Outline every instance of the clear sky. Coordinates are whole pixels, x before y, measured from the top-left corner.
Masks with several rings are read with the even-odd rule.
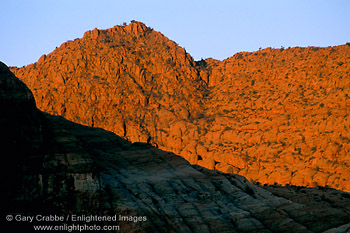
[[[160,32],[183,47],[197,60],[210,57],[222,60],[231,56],[240,51],[254,51],[260,48],[272,47],[276,48],[294,46],[330,46],[344,44],[350,41],[350,0],[224,0],[207,1],[203,0],[178,0],[174,1],[158,0],[53,0],[4,0],[1,4],[0,23],[0,60],[11,66],[21,66],[36,62],[42,54],[47,54],[66,41],[82,37],[85,31],[97,28],[104,29],[135,20],[140,21]]]

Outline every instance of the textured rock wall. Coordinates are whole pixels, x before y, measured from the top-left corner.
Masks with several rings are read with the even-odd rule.
[[[269,48],[251,53],[239,53],[223,61],[208,59],[195,62],[185,50],[159,33],[139,22],[133,22],[126,26],[118,26],[105,30],[94,29],[85,33],[83,38],[66,42],[50,54],[42,56],[37,63],[21,68],[12,68],[13,72],[29,86],[35,95],[39,109],[85,125],[99,127],[109,130],[133,142],[149,142],[158,147],[179,154],[192,163],[226,172],[241,174],[250,180],[264,184],[289,184],[307,186],[327,186],[346,191],[350,190],[349,145],[349,75],[350,47],[346,45],[324,48],[313,47],[303,48],[273,49]]]
[[[88,127],[71,122],[63,118],[40,112],[36,109],[33,97],[26,86],[13,76],[4,65],[0,63],[0,106],[5,114],[1,115],[0,127],[4,127],[4,123],[11,122],[11,126],[19,132],[28,129],[36,135],[38,131],[42,143],[37,143],[36,137],[26,137],[35,147],[26,149],[25,159],[11,167],[13,174],[6,170],[2,177],[12,179],[12,183],[5,183],[3,189],[7,195],[2,206],[6,214],[19,214],[31,216],[37,214],[54,214],[61,216],[68,214],[105,215],[144,216],[146,220],[135,222],[120,221],[111,223],[118,224],[122,232],[324,232],[347,232],[349,228],[350,202],[348,193],[330,189],[310,189],[302,187],[260,187],[251,183],[241,176],[213,171],[197,166],[192,166],[184,159],[170,152],[164,151],[145,143],[131,143],[112,133],[99,128]],[[16,118],[8,119],[7,109],[11,102],[11,109],[27,116],[31,116],[36,121],[16,122]],[[19,232],[31,232],[32,226],[15,222],[8,222],[9,229]],[[10,155],[3,155],[3,163],[9,167],[8,159],[22,154],[18,151],[13,150]],[[23,134],[18,134],[11,141],[21,148]],[[2,150],[6,145],[0,140]],[[23,104],[31,107],[22,108]],[[112,224],[107,222],[101,224]]]
[[[64,213],[70,209],[94,211],[98,198],[99,182],[97,174],[91,160],[75,142],[74,137],[68,132],[56,127],[46,119],[45,114],[37,109],[33,95],[23,82],[16,78],[4,64],[0,62],[0,105],[2,110],[0,115],[1,135],[1,153],[2,159],[1,168],[4,199],[2,199],[4,212],[16,211],[36,212],[40,213],[54,211]]]

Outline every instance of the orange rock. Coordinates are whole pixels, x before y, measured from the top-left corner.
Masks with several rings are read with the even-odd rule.
[[[350,77],[350,46],[346,45],[322,48],[317,47],[278,49],[267,48],[259,51],[239,53],[223,61],[208,59],[196,62],[186,51],[160,33],[135,20],[131,24],[104,30],[95,29],[85,33],[83,38],[67,42],[47,56],[42,56],[37,63],[21,68],[11,68],[15,75],[24,81],[32,91],[41,110],[64,117],[78,123],[108,129],[131,141],[148,142],[181,155],[192,163],[226,172],[230,171],[244,175],[258,182],[272,184],[276,183],[298,185],[326,185],[349,192],[350,174],[350,119]]]

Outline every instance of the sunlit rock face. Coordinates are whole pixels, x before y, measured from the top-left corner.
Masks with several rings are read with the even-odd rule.
[[[252,53],[245,52],[239,53],[223,61],[208,59],[195,62],[186,51],[160,33],[139,22],[133,22],[128,25],[115,27],[105,30],[94,29],[85,33],[83,38],[65,43],[48,55],[43,55],[37,63],[21,68],[12,68],[13,72],[28,85],[35,95],[39,109],[84,125],[104,128],[132,142],[145,142],[180,155],[190,162],[211,169],[243,175],[251,181],[263,184],[271,184],[332,187],[339,190],[350,191],[349,122],[350,86],[349,67],[350,45],[321,48],[317,47],[276,49],[268,48]]]
[[[5,141],[1,141],[1,149],[13,147],[11,152],[2,151],[3,163],[7,169],[2,169],[3,175],[7,179],[3,191],[7,195],[2,201],[6,214],[27,216],[48,215],[68,216],[73,214],[83,216],[128,216],[142,220],[134,221],[99,222],[103,225],[119,226],[121,231],[128,232],[309,232],[346,232],[349,228],[348,221],[350,201],[348,193],[329,189],[313,189],[301,187],[261,187],[251,183],[241,176],[214,171],[198,166],[193,166],[182,157],[155,147],[148,143],[131,143],[111,132],[98,128],[89,127],[77,124],[60,117],[41,112],[36,109],[34,99],[29,89],[10,72],[5,65],[1,64],[0,89],[2,115],[0,124],[11,137]],[[20,229],[28,233],[35,223],[23,222],[7,222],[11,229]],[[19,134],[11,134],[11,128]],[[12,146],[25,149],[18,150]],[[18,118],[15,113],[22,114]]]

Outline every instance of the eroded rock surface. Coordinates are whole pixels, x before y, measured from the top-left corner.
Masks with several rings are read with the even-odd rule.
[[[341,190],[350,191],[350,136],[349,132],[350,76],[350,45],[321,48],[317,47],[278,49],[267,48],[253,53],[239,53],[223,61],[208,59],[196,62],[186,51],[160,33],[138,22],[133,23],[104,30],[95,29],[85,33],[83,38],[66,42],[50,54],[42,56],[37,63],[21,68],[12,68],[13,72],[30,87],[36,98],[39,109],[84,125],[104,128],[132,142],[147,142],[164,150],[173,152],[182,156],[192,163],[212,169],[243,175],[251,181],[263,184],[287,184],[312,187],[327,186]]]
[[[36,110],[31,92],[1,64],[0,83],[1,108],[8,107],[11,102],[12,109],[26,115],[33,115],[34,121],[28,121],[18,125],[18,130],[30,128],[34,132],[40,132],[41,143],[34,148],[27,148],[26,154],[14,150],[10,156],[3,156],[6,162],[9,157],[20,157],[18,163],[5,163],[16,176],[10,177],[13,183],[7,183],[3,189],[7,196],[3,204],[6,214],[65,214],[87,214],[135,216],[146,216],[148,221],[130,222],[118,222],[121,232],[323,232],[347,232],[349,228],[350,202],[349,194],[341,191],[326,189],[307,189],[299,187],[290,188],[276,187],[260,187],[251,183],[241,176],[212,171],[202,167],[190,165],[186,160],[170,152],[166,152],[147,143],[131,143],[112,133],[102,129],[88,127],[74,123],[57,116],[53,116]],[[0,119],[1,128],[10,121],[13,125],[17,119],[9,119],[5,110]],[[29,104],[29,109],[17,109],[23,104],[16,104],[13,99],[5,97],[5,93],[16,98],[17,103]],[[11,140],[19,147],[26,143],[15,139],[22,139],[22,134]],[[21,226],[20,222],[14,224],[11,229]],[[30,224],[22,226],[30,230]]]

